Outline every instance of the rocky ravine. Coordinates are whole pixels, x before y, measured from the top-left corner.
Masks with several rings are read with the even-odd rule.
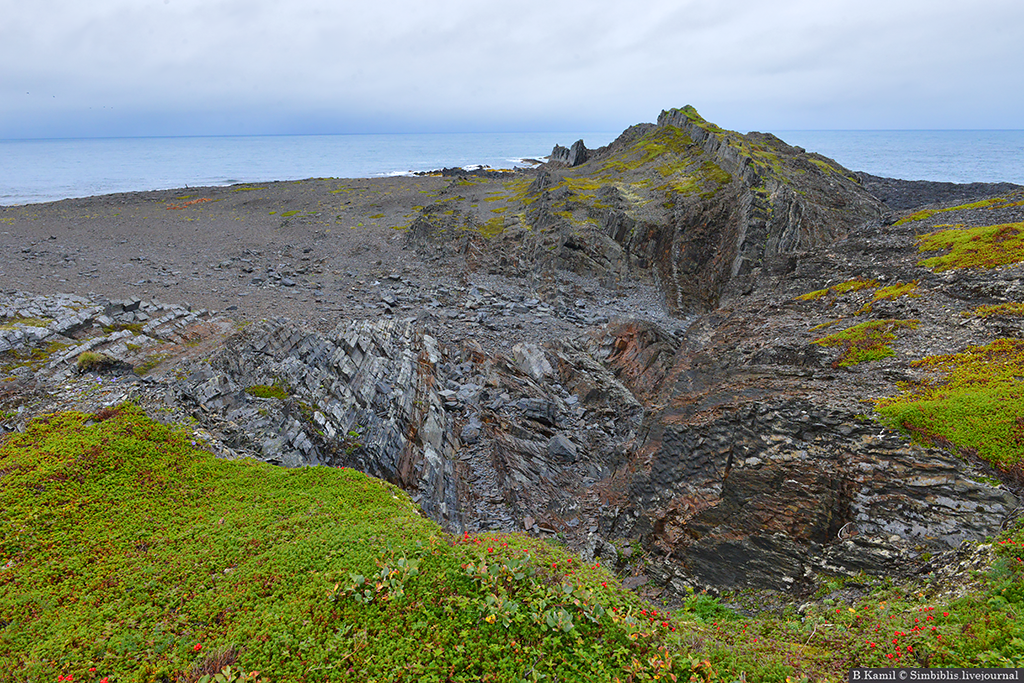
[[[1022,333],[1018,318],[966,318],[958,314],[980,304],[1021,300],[1019,265],[937,274],[919,265],[916,236],[940,223],[988,224],[1021,222],[1020,189],[979,187],[956,204],[994,192],[1018,193],[994,207],[966,208],[900,224],[888,206],[864,189],[878,183],[767,135],[724,132],[689,109],[664,112],[657,123],[635,126],[606,148],[558,150],[534,175],[456,175],[416,214],[404,239],[415,267],[384,276],[367,295],[380,312],[318,329],[274,317],[243,324],[210,312],[137,299],[10,294],[1,302],[0,349],[4,354],[4,427],[13,430],[41,411],[72,407],[90,410],[128,398],[167,420],[189,420],[210,449],[228,456],[247,455],[286,466],[317,464],[355,467],[409,489],[425,513],[452,529],[506,529],[558,535],[584,553],[631,565],[631,586],[748,586],[803,592],[821,575],[912,571],[929,557],[998,531],[1019,507],[1011,477],[939,449],[918,446],[873,420],[871,399],[895,393],[897,381],[915,378],[912,360]],[[895,328],[891,358],[836,368],[839,351],[814,344],[822,326],[913,319],[917,327]],[[796,296],[858,279],[877,283],[860,291],[804,301]],[[445,295],[404,307],[401,292],[441,286]],[[73,367],[85,350],[109,356],[94,373]],[[912,294],[873,299],[884,285],[913,283]],[[903,188],[899,206],[916,186],[886,180],[888,190]],[[438,273],[457,279],[430,284]],[[664,306],[648,296],[658,287]]]

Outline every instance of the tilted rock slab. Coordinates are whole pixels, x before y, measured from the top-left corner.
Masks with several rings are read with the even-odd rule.
[[[216,412],[235,425],[236,442],[228,445],[261,459],[286,466],[323,465],[352,467],[420,494],[417,499],[427,516],[457,527],[460,523],[460,486],[452,425],[437,388],[436,367],[442,357],[434,338],[415,331],[411,322],[383,320],[344,322],[327,335],[308,332],[287,321],[265,321],[251,325],[196,368],[178,385],[178,391],[209,412]],[[246,388],[275,385],[286,388],[289,399],[258,398],[245,392]]]

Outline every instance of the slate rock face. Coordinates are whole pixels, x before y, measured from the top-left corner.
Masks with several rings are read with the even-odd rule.
[[[326,336],[305,331],[286,321],[256,323],[231,341],[188,375],[178,389],[205,409],[219,411],[225,419],[241,425],[248,438],[235,444],[255,454],[266,461],[292,466],[316,464],[351,467],[422,494],[419,502],[427,515],[456,527],[460,524],[460,484],[454,452],[455,435],[438,388],[436,366],[443,359],[434,339],[414,331],[410,322],[380,321],[345,322]],[[245,388],[274,385],[286,387],[289,396],[287,400],[253,398]]]
[[[569,149],[556,144],[549,156],[550,161],[560,162],[572,167],[578,166],[586,162],[590,154],[590,150],[587,149],[582,139],[572,144]]]
[[[656,280],[665,293],[667,307],[678,314],[714,310],[723,296],[755,288],[762,272],[784,272],[794,267],[793,255],[830,244],[864,222],[879,221],[883,211],[881,202],[865,191],[858,176],[827,158],[790,146],[772,135],[759,133],[741,135],[710,124],[689,107],[661,112],[657,124],[635,125],[606,147],[588,151],[579,140],[571,149],[555,146],[549,163],[540,168],[523,198],[510,200],[511,215],[528,233],[516,244],[502,244],[502,248],[516,248],[533,272],[540,274],[560,269],[600,278],[610,285],[638,278]],[[424,209],[409,235],[413,243],[424,244],[442,231],[438,208],[453,209],[447,201]]]
[[[799,374],[786,375],[774,367],[729,365],[735,349],[683,350],[660,367],[648,349],[664,342],[639,328],[623,325],[616,332],[605,361],[628,389],[647,397],[646,404],[664,406],[648,413],[624,479],[627,489],[616,514],[601,518],[604,537],[641,537],[660,568],[663,582],[681,581],[683,585],[752,586],[782,590],[804,590],[815,573],[882,573],[908,567],[920,554],[946,551],[993,534],[1020,504],[1014,495],[947,453],[914,445],[870,419],[793,396],[807,391]],[[794,361],[793,354],[779,355],[780,365]]]

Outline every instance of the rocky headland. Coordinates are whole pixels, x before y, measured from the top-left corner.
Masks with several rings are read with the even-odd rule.
[[[958,431],[885,413],[885,400],[939,381],[965,350],[1011,366],[1022,343],[1024,187],[911,182],[862,175],[770,135],[724,131],[686,107],[629,129],[606,148],[558,147],[539,169],[366,180],[321,180],[107,196],[0,209],[0,426],[20,431],[32,417],[61,409],[95,411],[130,399],[161,421],[189,423],[206,448],[225,457],[251,457],[288,467],[317,464],[355,468],[403,487],[426,515],[453,531],[492,529],[546,535],[620,567],[629,587],[671,598],[692,589],[755,588],[807,596],[828,578],[940,572],[964,558],[966,544],[997,534],[1020,512],[1022,469],[1013,449],[992,451]],[[958,415],[1017,444],[1024,422],[983,413]],[[971,231],[979,259],[927,260],[960,253],[941,231]]]

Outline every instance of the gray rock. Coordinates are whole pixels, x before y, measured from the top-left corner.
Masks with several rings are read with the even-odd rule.
[[[521,399],[518,403],[518,407],[523,411],[524,415],[528,418],[549,426],[554,426],[557,421],[557,406],[551,401],[543,399]]]
[[[577,446],[563,434],[556,434],[548,441],[547,448],[549,456],[570,463],[576,462],[577,458]]]
[[[482,387],[472,383],[468,383],[461,386],[456,394],[456,398],[463,403],[472,404],[477,402],[480,396]]]
[[[479,442],[481,434],[482,424],[477,414],[472,414],[469,421],[460,432],[460,438],[463,443],[468,444],[475,444]]]
[[[554,371],[543,351],[537,345],[529,343],[520,343],[513,346],[512,352],[518,368],[523,372],[537,380],[553,375]]]

